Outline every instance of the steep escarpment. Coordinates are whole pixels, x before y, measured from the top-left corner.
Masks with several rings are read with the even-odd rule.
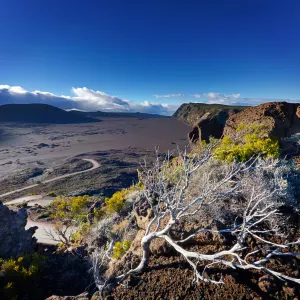
[[[173,115],[173,116],[186,123],[192,126],[199,122],[207,116],[212,117],[218,115],[222,112],[226,113],[227,115],[231,115],[241,111],[247,107],[245,106],[231,106],[216,104],[193,103],[183,103],[177,110]]]
[[[224,130],[224,135],[231,136],[235,134],[236,130],[240,124],[249,124],[253,123],[264,124],[267,126],[268,134],[271,137],[281,138],[290,137],[290,136],[300,132],[300,103],[274,102],[266,103],[254,107],[250,107],[239,113],[231,116],[227,121]]]
[[[266,133],[269,137],[281,139],[288,138],[297,134],[300,132],[300,103],[274,102],[270,102],[252,107],[246,107],[242,110],[239,111],[235,108],[222,110],[218,111],[208,112],[202,116],[194,126],[192,131],[189,134],[190,141],[195,142],[203,140],[207,141],[210,137],[219,138],[223,135],[228,136],[234,136],[239,125],[256,124],[264,124],[266,127]],[[295,148],[295,145],[291,145],[291,141],[285,141],[284,142],[283,148]],[[196,117],[195,110],[191,110],[191,116],[185,116],[185,120],[191,120]],[[180,118],[184,118],[182,114]],[[188,115],[188,110],[185,111]]]
[[[215,104],[191,103],[186,104],[182,104],[174,114],[173,116],[186,123],[193,126],[193,130],[189,134],[189,140],[193,142],[197,142],[199,140],[203,140],[208,141],[210,135],[216,138],[220,138],[222,136],[224,127],[226,122],[229,117],[241,111],[247,107],[240,106],[230,106]]]

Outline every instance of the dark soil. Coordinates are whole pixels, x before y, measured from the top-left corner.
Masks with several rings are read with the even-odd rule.
[[[300,294],[299,285],[290,281],[285,282],[257,270],[246,271],[230,269],[224,266],[215,266],[207,270],[204,276],[214,280],[223,279],[224,284],[205,283],[204,281],[195,282],[194,272],[184,258],[181,256],[169,251],[166,256],[152,256],[150,260],[149,268],[140,275],[127,279],[124,284],[116,287],[112,294],[113,299],[192,299],[218,299],[222,300],[245,299],[291,299],[295,300],[300,299]],[[282,256],[272,258],[265,266],[272,270],[275,270],[292,277],[300,278],[300,257]],[[221,239],[216,239],[211,236],[203,235],[192,241],[190,245],[185,246],[186,249],[196,251],[200,253],[214,253],[225,249],[232,246],[226,242],[227,246]],[[299,214],[289,212],[291,221],[290,228],[287,239],[295,241],[300,237],[299,218]],[[247,253],[257,249],[261,249],[261,245],[253,239],[249,239]],[[300,246],[296,245],[286,251],[299,252]],[[204,267],[204,262],[197,263],[198,271],[202,272]],[[276,237],[273,241],[278,243],[282,242]],[[263,258],[259,256],[255,258]]]
[[[258,284],[261,277],[265,275],[264,273],[229,270],[212,269],[210,272],[212,277],[219,278],[223,276],[224,284],[220,284],[206,283],[202,281],[194,282],[194,274],[189,265],[180,256],[172,256],[170,257],[152,257],[150,264],[149,269],[139,276],[130,280],[131,286],[127,287],[121,285],[116,288],[112,295],[114,299],[162,299],[220,299],[224,300],[235,299],[292,299],[297,300],[300,296],[300,292],[297,285],[282,282],[271,277],[272,287],[270,291],[266,292],[262,291]],[[300,265],[298,258],[298,266]]]

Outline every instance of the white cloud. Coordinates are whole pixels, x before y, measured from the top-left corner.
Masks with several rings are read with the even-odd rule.
[[[203,95],[199,94],[195,93],[197,94],[192,94],[193,97],[197,98],[201,98],[201,96]]]
[[[25,94],[27,91],[21,87],[19,86],[14,86],[4,85],[0,85],[0,90],[2,89],[6,89],[12,94]]]
[[[169,94],[159,95],[155,94],[152,96],[158,99],[159,98],[163,98],[178,97],[184,97],[184,94]]]
[[[68,96],[61,95],[61,97],[50,92],[45,92],[36,90],[32,92],[26,90],[19,86],[0,85],[0,105],[6,104],[35,103],[40,103],[49,104],[64,109],[69,110],[74,109],[86,111],[95,111],[99,110],[104,111],[113,111],[154,113],[159,114],[170,115],[179,107],[181,103],[177,104],[169,104],[145,101],[138,103],[127,100],[98,91],[93,90],[86,87],[74,87],[71,89],[72,95]],[[197,100],[196,102],[211,104],[240,105],[257,105],[265,102],[278,101],[284,101],[298,103],[300,102],[300,100],[292,99],[276,99],[254,98],[244,98],[239,94],[224,94],[213,92],[198,94],[192,94]],[[177,97],[182,97],[184,94],[171,94],[167,95],[155,95],[159,98]]]
[[[259,104],[267,102],[280,102],[284,101],[289,102],[300,103],[300,99],[283,99],[275,98],[277,99],[271,98],[247,98],[241,97],[241,95],[237,93],[235,94],[225,94],[213,92],[208,92],[210,93],[196,94],[192,94],[193,97],[197,98],[201,98],[201,103],[214,104],[234,105],[249,106],[259,105]]]
[[[169,115],[173,113],[178,106],[158,103],[153,103],[146,101],[139,103],[135,103],[131,101],[122,99],[118,97],[109,95],[103,92],[89,89],[86,87],[82,87],[72,88],[73,96],[59,96],[49,92],[36,91],[30,92],[19,86],[0,85],[0,105],[4,104],[19,103],[40,103],[49,104],[64,109],[75,109],[89,111],[95,111],[99,110],[106,111],[119,111],[138,112],[153,113]]]
[[[202,95],[207,98],[208,102],[209,103],[213,103],[226,104],[230,105],[231,104],[235,101],[240,98],[240,94],[229,94],[229,95],[212,92],[208,92],[210,93],[204,94]]]

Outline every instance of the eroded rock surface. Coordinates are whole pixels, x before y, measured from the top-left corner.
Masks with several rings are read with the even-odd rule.
[[[15,212],[11,210],[0,201],[0,258],[16,257],[22,254],[34,251],[36,244],[36,240],[33,236],[35,230],[34,229],[25,230],[25,226],[27,222],[27,213],[25,208],[21,208],[19,211]]]
[[[292,135],[300,132],[300,103],[274,102],[266,103],[253,107],[249,107],[243,111],[231,116],[227,121],[224,130],[224,135],[230,136],[234,135],[236,130],[240,124],[249,124],[256,123],[263,124],[267,125],[268,129],[268,136],[273,137],[280,138],[289,137]]]
[[[225,109],[227,110],[222,110],[217,113],[214,114],[209,112],[203,115],[199,121],[194,125],[193,129],[189,134],[189,140],[192,142],[202,141],[203,140],[208,142],[209,141],[209,137],[211,136],[218,139],[222,137],[223,131],[227,120],[231,115],[235,114],[239,111],[237,110],[229,110]]]

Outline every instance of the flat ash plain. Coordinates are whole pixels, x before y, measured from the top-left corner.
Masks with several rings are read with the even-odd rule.
[[[174,118],[148,119],[124,118],[108,118],[96,123],[74,124],[53,124],[49,125],[39,124],[16,124],[6,123],[0,124],[0,195],[4,193],[57,176],[90,168],[90,164],[81,160],[81,158],[94,158],[102,165],[98,169],[46,184],[41,184],[34,188],[5,197],[4,201],[30,194],[55,192],[57,194],[109,194],[116,190],[129,185],[137,179],[136,169],[146,156],[149,161],[155,157],[155,147],[159,146],[160,153],[164,153],[177,147],[183,148],[188,143],[187,138],[190,127]]]

